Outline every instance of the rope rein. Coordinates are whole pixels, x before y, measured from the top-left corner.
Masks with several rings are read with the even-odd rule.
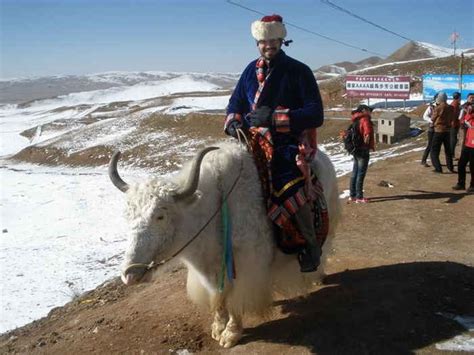
[[[140,263],[134,263],[129,265],[123,272],[125,275],[130,269],[139,268],[144,268],[148,271],[156,268],[168,262],[174,258],[178,255],[196,239],[201,233],[211,222],[221,210],[223,206],[227,201],[228,198],[233,191],[237,184],[240,179],[243,169],[243,159],[241,156],[240,163],[240,167],[239,172],[231,187],[227,193],[221,201],[217,209],[211,216],[207,222],[202,226],[194,236],[190,239],[177,251],[171,256],[157,263],[153,261],[148,264]],[[245,141],[245,145],[250,150],[250,145],[246,136],[244,132],[240,128],[236,130],[239,142],[241,146],[245,146],[244,145],[242,141]]]

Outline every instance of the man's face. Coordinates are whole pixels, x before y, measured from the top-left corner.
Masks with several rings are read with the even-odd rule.
[[[474,95],[469,95],[467,99],[468,102],[472,104],[473,102],[474,104]]]
[[[270,60],[274,58],[281,48],[282,43],[281,39],[272,39],[270,40],[261,40],[257,42],[257,45],[260,53],[265,59]]]

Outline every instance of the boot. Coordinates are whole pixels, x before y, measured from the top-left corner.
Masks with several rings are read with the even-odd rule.
[[[465,190],[465,185],[460,183],[457,183],[456,185],[451,188],[454,190]]]
[[[300,272],[315,272],[320,264],[321,250],[319,246],[315,247],[311,246],[306,246],[298,255],[298,259],[300,266]]]
[[[298,259],[300,266],[300,272],[315,272],[320,264],[321,250],[319,243],[317,242],[314,227],[314,216],[310,205],[307,203],[298,210],[295,215],[295,219],[299,230],[307,242],[307,246],[298,254]]]

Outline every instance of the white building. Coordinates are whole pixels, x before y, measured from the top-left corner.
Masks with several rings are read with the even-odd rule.
[[[378,125],[376,137],[376,141],[380,143],[392,144],[408,136],[410,132],[410,124],[411,118],[403,114],[397,113],[383,112],[378,121]]]

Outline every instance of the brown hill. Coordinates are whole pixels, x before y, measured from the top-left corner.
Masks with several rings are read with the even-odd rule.
[[[381,62],[382,60],[381,58],[376,56],[372,56],[357,62],[344,61],[332,64],[326,65],[320,67],[314,71],[317,80],[331,79],[336,75],[343,75],[349,72],[360,69],[375,65]]]
[[[383,61],[386,63],[400,61],[404,61],[420,59],[427,58],[432,58],[433,56],[430,51],[427,47],[423,46],[416,42],[411,41],[406,44],[394,52]]]
[[[357,62],[355,62],[356,65],[365,67],[370,66],[376,65],[380,63],[381,63],[382,60],[383,59],[377,56],[372,56],[367,58],[366,58]]]
[[[407,75],[413,78],[411,85],[411,92],[418,93],[422,92],[422,74],[449,74],[458,73],[459,69],[460,57],[448,56],[450,57],[437,58],[401,63],[389,63],[370,68],[359,70],[352,74],[381,75]],[[335,107],[342,104],[345,107],[349,107],[350,100],[344,97],[345,91],[345,74],[336,78],[320,82],[319,85],[326,107]],[[464,73],[470,73],[474,72],[474,56],[464,56]]]

